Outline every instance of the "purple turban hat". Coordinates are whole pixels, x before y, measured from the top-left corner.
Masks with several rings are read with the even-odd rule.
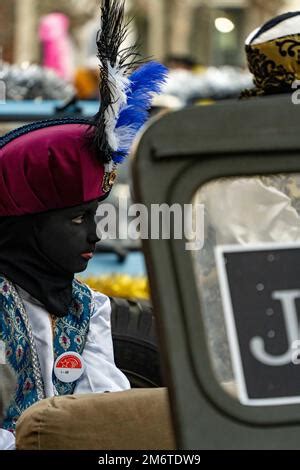
[[[127,33],[127,28],[124,24],[124,0],[102,0],[100,28],[97,39],[98,55],[100,66],[100,109],[93,120],[68,118],[33,123],[11,132],[0,138],[0,216],[16,216],[44,212],[49,210],[67,208],[107,196],[116,178],[116,168],[129,154],[134,138],[147,119],[152,100],[153,94],[159,92],[166,77],[166,68],[159,63],[151,62],[141,65],[135,47],[125,49],[122,45]]]
[[[104,179],[105,171],[104,164],[100,163],[95,151],[91,146],[88,140],[88,135],[91,131],[87,124],[74,123],[51,126],[33,130],[14,139],[0,149],[0,216],[15,216],[43,212],[49,210],[74,206],[97,199],[102,198],[107,192]]]

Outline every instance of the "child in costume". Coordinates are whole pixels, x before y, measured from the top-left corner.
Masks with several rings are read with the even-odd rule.
[[[116,177],[116,167],[128,154],[134,137],[146,120],[153,93],[159,91],[167,70],[158,63],[152,62],[140,66],[135,48],[120,50],[127,32],[124,23],[124,1],[103,0],[101,28],[97,40],[99,54],[101,82],[100,87],[101,104],[99,112],[93,121],[69,118],[33,123],[3,136],[0,142],[0,339],[6,346],[6,358],[17,377],[18,384],[12,400],[6,412],[0,433],[0,449],[13,448],[15,426],[19,417],[29,406],[47,397],[69,394],[126,390],[130,387],[128,380],[114,363],[110,321],[110,299],[76,280],[73,274],[84,271],[99,239],[96,234],[95,214],[99,203],[108,196]]]

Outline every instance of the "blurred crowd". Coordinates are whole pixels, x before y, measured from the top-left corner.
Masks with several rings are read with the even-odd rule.
[[[86,58],[80,66],[74,67],[72,43],[69,33],[69,21],[67,16],[61,13],[51,13],[41,18],[39,26],[39,39],[41,46],[42,56],[40,65],[25,63],[20,66],[3,62],[0,66],[0,80],[6,84],[6,100],[33,100],[37,99],[48,100],[54,99],[63,100],[75,96],[81,100],[99,100],[99,68],[97,56],[96,41],[97,30],[93,31],[92,37],[87,45],[87,53]],[[169,77],[162,96],[154,104],[159,108],[166,108],[177,109],[190,104],[204,103],[208,100],[215,100],[238,97],[242,90],[252,86],[252,78],[249,72],[241,68],[231,66],[215,67],[205,67],[189,56],[172,55],[165,58],[164,62],[169,68]]]

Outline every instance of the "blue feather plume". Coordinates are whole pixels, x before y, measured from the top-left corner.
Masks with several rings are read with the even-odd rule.
[[[130,82],[127,94],[127,105],[121,111],[116,124],[116,131],[120,136],[120,145],[119,150],[113,153],[113,160],[116,164],[120,163],[126,158],[130,151],[134,139],[137,133],[147,121],[154,93],[159,93],[167,78],[168,69],[160,63],[152,61],[145,64],[132,73],[129,78]]]

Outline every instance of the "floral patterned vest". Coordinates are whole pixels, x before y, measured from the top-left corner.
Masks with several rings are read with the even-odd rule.
[[[0,276],[0,338],[6,345],[6,359],[16,373],[18,380],[18,384],[14,398],[9,407],[2,427],[14,433],[17,420],[22,413],[30,406],[41,399],[45,398],[44,388],[38,359],[34,342],[26,313],[22,313],[22,304],[15,288],[8,280]],[[81,354],[84,348],[89,328],[90,318],[92,310],[92,295],[90,289],[85,285],[74,279],[73,284],[73,298],[68,315],[62,318],[57,318],[54,330],[54,361],[64,352],[72,351]],[[73,393],[76,383],[64,383],[59,381],[53,373],[53,383],[59,396]]]

